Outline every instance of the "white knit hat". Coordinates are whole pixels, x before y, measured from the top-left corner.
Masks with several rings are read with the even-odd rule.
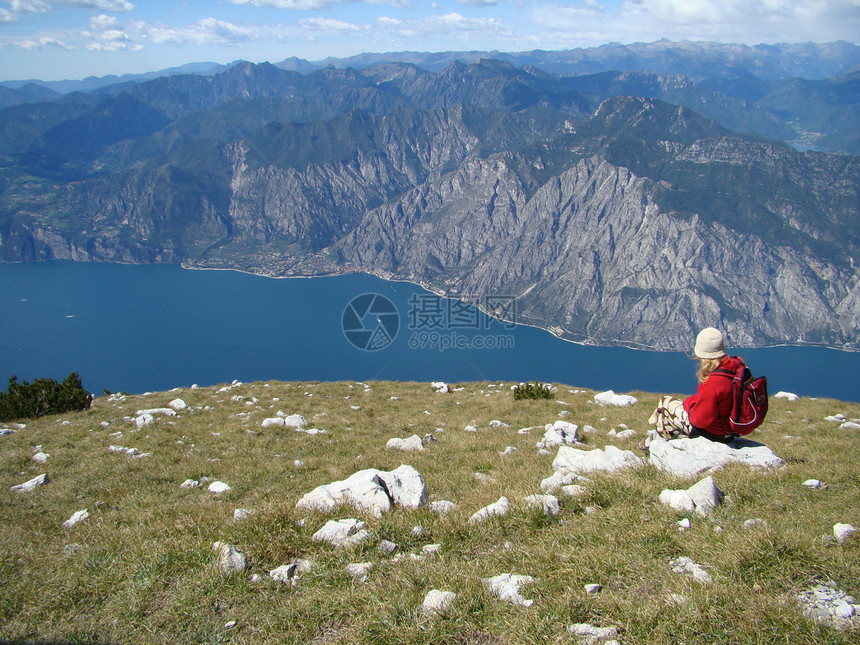
[[[704,329],[697,335],[694,352],[697,357],[703,359],[710,359],[719,358],[726,355],[724,347],[724,341],[722,333],[717,328],[709,327]]]

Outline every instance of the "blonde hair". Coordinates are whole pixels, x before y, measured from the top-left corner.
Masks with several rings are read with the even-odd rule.
[[[704,359],[699,359],[699,366],[697,370],[697,378],[699,383],[705,382],[713,371],[718,368],[724,357],[718,357],[720,358]]]

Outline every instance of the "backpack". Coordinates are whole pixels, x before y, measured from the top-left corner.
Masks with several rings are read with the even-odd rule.
[[[732,432],[742,436],[750,433],[764,421],[768,408],[767,380],[765,376],[754,378],[750,370],[739,357],[735,357],[740,361],[740,365],[736,371],[717,368],[712,372],[722,374],[732,379],[732,390],[733,402],[731,414],[729,419]]]

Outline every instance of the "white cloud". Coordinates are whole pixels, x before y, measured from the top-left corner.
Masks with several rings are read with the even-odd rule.
[[[446,14],[412,19],[398,19],[385,16],[378,18],[371,33],[371,38],[374,42],[395,47],[416,47],[418,42],[422,42],[422,46],[427,46],[432,42],[434,50],[467,46],[471,48],[478,42],[514,42],[521,39],[517,31],[506,26],[503,21],[497,18],[474,18],[466,17],[459,13],[454,12]]]
[[[305,29],[321,33],[331,34],[338,33],[342,34],[357,33],[363,30],[363,28],[353,24],[334,19],[322,18],[312,18],[298,21],[298,25],[301,29]]]
[[[0,24],[7,23],[12,23],[17,21],[14,15],[5,9],[0,8]]]
[[[228,0],[229,3],[240,5],[247,5],[278,9],[307,10],[322,10],[343,0]]]
[[[498,4],[497,0],[459,0],[460,4],[468,6],[479,7],[487,7],[494,6]]]
[[[174,44],[178,45],[193,44],[197,45],[204,44],[233,45],[253,40],[257,38],[259,30],[232,24],[228,22],[209,17],[185,27],[174,27],[163,25],[142,26],[141,34],[153,42],[161,44]]]
[[[88,9],[111,12],[127,12],[134,9],[134,5],[126,0],[55,0],[51,1],[43,0],[12,0],[10,7],[13,13],[43,13],[52,11],[58,8],[73,8]]]
[[[45,37],[37,40],[25,40],[19,41],[15,44],[20,47],[27,50],[43,50],[55,47],[70,51],[76,49],[73,47],[68,45],[62,41],[54,38],[49,38]]]
[[[539,2],[532,6],[531,15],[534,33],[546,33],[556,46],[587,46],[613,41],[628,42],[639,41],[648,42],[666,38],[673,40],[705,40],[742,43],[815,41],[822,42],[843,39],[855,41],[860,30],[860,0],[720,0],[623,0],[619,8],[610,10],[595,0],[581,0],[571,3]]]
[[[400,7],[407,7],[411,6],[409,0],[227,0],[228,2],[238,5],[248,5],[268,8],[288,10],[319,10],[326,9],[334,5],[351,3],[376,4],[385,4]]]
[[[93,31],[85,31],[80,35],[91,40],[86,47],[89,51],[104,51],[108,52],[123,51],[137,51],[142,49],[142,45],[135,42],[116,18],[103,14],[90,18],[90,26]]]
[[[10,7],[11,11],[15,13],[39,13],[46,12],[51,10],[51,6],[49,3],[42,0],[12,0]]]
[[[121,27],[119,20],[117,18],[103,14],[101,14],[90,19],[90,28],[97,30],[120,29]]]
[[[132,38],[121,29],[109,29],[96,33],[84,32],[83,35],[92,39],[86,48],[92,51],[136,51],[142,49],[142,45],[132,41]]]
[[[125,0],[58,0],[55,4],[59,6],[87,9],[119,13],[128,12],[134,10],[134,4]]]

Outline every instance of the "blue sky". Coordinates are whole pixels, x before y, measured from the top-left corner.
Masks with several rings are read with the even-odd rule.
[[[552,50],[594,46],[609,42],[652,42],[659,39],[749,43],[860,41],[860,0],[508,0],[0,0],[0,80],[42,79],[55,80],[151,71],[202,60],[223,63],[238,60],[278,62],[294,55],[312,61],[367,52],[474,50],[522,51],[536,49]]]

